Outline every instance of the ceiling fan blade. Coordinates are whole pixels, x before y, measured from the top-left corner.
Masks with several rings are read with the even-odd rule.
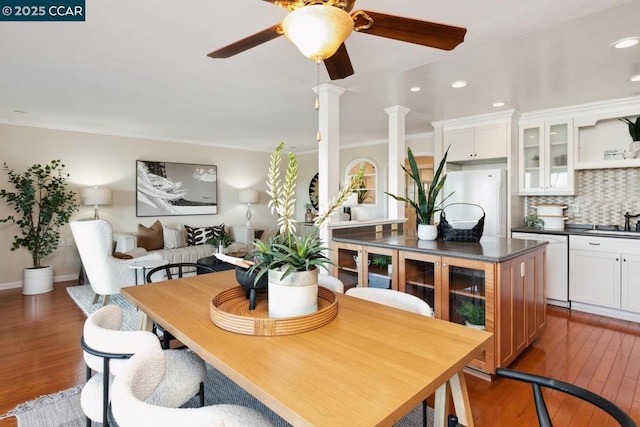
[[[373,22],[370,28],[363,28],[356,31],[365,33],[440,49],[451,50],[461,43],[464,39],[467,30],[465,28],[436,23],[389,15],[381,13],[365,11],[356,11],[353,16],[356,17],[355,26],[364,25],[368,23],[367,19],[360,12],[370,16]]]
[[[343,42],[334,55],[324,60],[324,64],[332,81],[333,80],[343,79],[355,73],[354,72],[346,47]]]
[[[279,23],[262,31],[226,46],[212,52],[207,55],[212,58],[228,58],[276,38],[282,35],[281,26]]]

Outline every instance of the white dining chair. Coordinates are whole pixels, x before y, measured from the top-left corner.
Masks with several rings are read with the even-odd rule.
[[[190,426],[261,427],[273,425],[266,416],[250,408],[238,405],[226,404],[217,404],[195,408],[169,408],[155,405],[148,402],[148,398],[154,390],[164,379],[167,374],[166,370],[167,366],[165,353],[157,348],[135,354],[128,362],[126,369],[115,378],[112,387],[111,412],[113,419],[119,427],[128,427],[151,426],[159,427]]]
[[[343,282],[339,279],[335,277],[324,274],[318,274],[318,285],[322,286],[331,290],[337,293],[344,293],[344,286]]]
[[[163,351],[157,336],[147,331],[133,331],[121,330],[123,316],[121,307],[116,305],[107,305],[92,313],[85,321],[81,345],[87,369],[87,381],[82,390],[80,398],[81,407],[87,418],[87,426],[91,426],[91,421],[106,423],[108,404],[110,400],[110,384],[126,367],[130,361],[130,357],[138,352],[157,349]],[[164,350],[164,357],[166,361],[166,375],[148,398],[151,403],[167,407],[179,407],[196,395],[200,395],[200,404],[204,405],[204,381],[206,377],[206,368],[203,360],[193,352],[181,350]]]
[[[346,291],[346,295],[356,297],[370,301],[426,316],[433,317],[434,315],[432,308],[427,302],[413,295],[406,293],[389,289],[365,287],[354,287]]]

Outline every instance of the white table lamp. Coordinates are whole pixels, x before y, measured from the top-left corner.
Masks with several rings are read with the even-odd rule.
[[[94,219],[99,219],[99,215],[98,211],[100,206],[105,205],[110,205],[112,202],[112,192],[111,188],[94,186],[81,189],[81,205],[90,205],[94,206]]]
[[[251,212],[250,208],[252,203],[257,203],[259,199],[259,191],[250,189],[246,189],[239,192],[239,203],[247,203],[246,223],[246,227],[251,228]]]

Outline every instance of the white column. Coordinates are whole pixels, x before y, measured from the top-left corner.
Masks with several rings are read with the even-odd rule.
[[[331,198],[337,195],[340,186],[339,179],[340,174],[339,167],[339,98],[346,89],[328,84],[324,84],[313,89],[319,95],[319,130],[321,137],[319,144],[318,169],[319,212],[326,212]],[[320,230],[320,236],[323,241],[328,242],[328,230],[326,225]]]
[[[405,137],[405,117],[411,110],[401,106],[395,106],[384,109],[389,117],[389,145],[388,149],[389,157],[388,193],[401,196],[405,194],[405,180],[404,173],[400,165],[405,163],[405,154],[406,150]],[[391,197],[387,197],[388,203],[388,219],[397,219],[404,218],[404,203],[397,201]]]

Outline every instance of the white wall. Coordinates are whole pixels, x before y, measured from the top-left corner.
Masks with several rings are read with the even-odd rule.
[[[17,172],[22,172],[35,163],[45,164],[54,159],[60,159],[66,166],[66,171],[70,174],[69,187],[76,192],[82,187],[96,185],[108,186],[113,189],[113,205],[100,208],[100,217],[111,222],[115,232],[135,232],[139,223],[150,225],[157,219],[168,225],[183,224],[199,226],[224,223],[228,225],[244,225],[246,206],[238,203],[238,190],[251,187],[260,191],[260,202],[252,207],[252,221],[255,228],[270,229],[276,222],[267,209],[266,179],[270,153],[104,135],[7,125],[0,125],[0,159]],[[137,218],[135,208],[135,160],[149,160],[218,165],[218,215],[150,217]],[[26,249],[10,250],[14,235],[18,232],[17,226],[9,223],[0,224],[0,289],[19,286],[23,268],[31,266],[31,257]],[[77,277],[80,263],[75,245],[60,248],[44,260],[44,264],[54,266],[54,274],[60,281]],[[93,208],[82,205],[73,219],[93,217]],[[0,200],[0,218],[14,213],[4,202]],[[0,188],[12,189],[8,184],[6,171],[1,171],[0,176]],[[65,241],[72,236],[68,224],[60,232]]]

